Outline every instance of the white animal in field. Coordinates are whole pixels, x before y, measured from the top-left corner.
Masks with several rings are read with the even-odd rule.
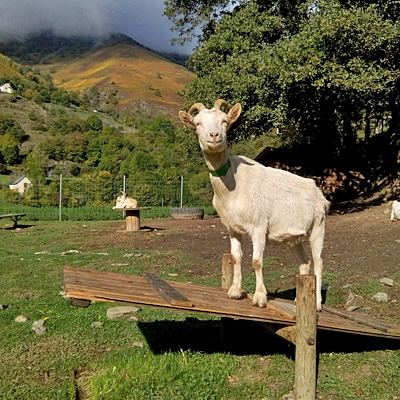
[[[242,294],[241,260],[242,256],[241,243],[244,234],[249,234],[253,244],[252,264],[256,274],[256,288],[253,298],[253,304],[265,308],[267,301],[267,291],[264,285],[262,274],[263,253],[267,240],[287,243],[300,263],[300,274],[309,274],[311,265],[303,245],[303,239],[308,239],[310,244],[317,284],[317,309],[321,311],[322,297],[321,292],[323,267],[321,253],[322,254],[325,229],[325,219],[330,205],[312,179],[304,178],[282,170],[266,167],[244,156],[230,156],[227,143],[227,131],[238,118],[241,112],[241,104],[235,104],[230,110],[226,102],[221,99],[216,101],[213,108],[208,109],[201,103],[194,104],[188,112],[180,111],[179,116],[183,124],[197,133],[201,149],[205,157],[206,164],[210,171],[210,177],[214,192],[213,205],[229,232],[234,273],[232,285],[228,291],[228,298],[239,299]],[[195,111],[199,112],[196,116],[192,115]]]
[[[116,200],[116,205],[112,208],[115,209],[123,209],[136,208],[137,206],[137,200],[136,200],[132,198],[126,197],[126,193],[123,191],[121,191],[122,195],[123,196],[118,196]]]
[[[400,221],[400,202],[396,200],[394,200],[392,206],[391,219],[392,223],[395,219],[399,219]]]

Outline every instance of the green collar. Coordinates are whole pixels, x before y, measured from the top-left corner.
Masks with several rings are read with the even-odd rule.
[[[226,175],[228,171],[231,166],[231,164],[229,158],[228,159],[225,165],[216,170],[210,170],[211,175],[215,177],[221,177]]]

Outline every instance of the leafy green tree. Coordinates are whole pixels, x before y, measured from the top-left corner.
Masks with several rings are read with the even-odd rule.
[[[23,163],[23,168],[25,173],[33,180],[37,181],[45,176],[45,170],[44,165],[45,159],[44,155],[39,154],[36,152],[30,152],[25,159]]]
[[[112,173],[108,171],[104,171],[100,170],[94,178],[92,182],[94,185],[93,191],[95,194],[93,205],[101,205],[110,204],[113,202],[115,195],[113,188],[113,177]]]
[[[11,133],[5,133],[4,135],[0,136],[0,152],[2,156],[3,159],[7,165],[11,165],[17,163],[19,160],[19,152],[18,143],[12,135]]]
[[[101,119],[98,116],[94,115],[90,115],[86,120],[84,124],[84,129],[85,131],[89,131],[100,132],[103,128],[103,123]]]
[[[231,140],[262,134],[272,128],[279,128],[282,145],[312,150],[326,161],[328,157],[356,161],[355,150],[360,137],[365,141],[369,140],[368,126],[370,118],[386,113],[390,114],[390,130],[387,135],[386,147],[397,143],[400,130],[400,59],[398,49],[400,38],[399,22],[400,8],[395,2],[350,0],[286,1],[238,1],[236,7],[228,7],[230,2],[222,0],[193,2],[188,0],[166,0],[166,14],[172,19],[183,41],[194,34],[194,28],[201,27],[199,47],[189,61],[198,77],[183,90],[187,106],[199,101],[210,107],[219,96],[231,103],[241,102],[244,114],[230,134]]]
[[[0,135],[2,135],[8,133],[15,139],[17,143],[21,143],[24,141],[25,137],[26,136],[24,131],[21,127],[19,123],[14,120],[11,116],[3,114],[0,114]]]
[[[86,141],[83,134],[80,132],[74,132],[74,133],[64,136],[63,141],[63,159],[66,160],[81,163],[85,161],[86,159],[87,142]]]
[[[87,158],[85,162],[88,166],[95,167],[99,164],[102,154],[103,148],[108,142],[108,138],[102,135],[101,136],[97,136],[95,131],[88,131],[85,135],[88,141],[87,152]]]
[[[69,107],[72,101],[72,99],[71,95],[67,92],[61,89],[56,89],[51,93],[50,98],[51,102],[57,104],[63,105],[64,106]]]
[[[120,171],[121,165],[125,159],[130,155],[129,143],[128,142],[119,137],[112,137],[114,138],[109,138],[103,146],[101,146],[101,151],[99,161],[97,168],[100,171],[108,171],[117,176]]]
[[[198,204],[202,205],[207,204],[211,204],[213,197],[213,189],[211,185],[208,171],[203,171],[191,177],[189,181],[189,187],[190,193],[193,198]]]
[[[0,153],[0,174],[5,174],[7,170],[7,166],[2,162],[2,160],[3,162],[2,157]]]
[[[53,119],[52,122],[49,127],[49,131],[52,133],[59,133],[64,134],[71,133],[80,129],[80,124],[79,126],[78,120],[68,115],[67,113],[63,112],[58,117]]]
[[[77,164],[72,164],[69,169],[70,174],[75,177],[79,175],[81,169],[80,168]]]
[[[57,135],[53,137],[49,137],[47,140],[40,144],[39,149],[39,151],[43,152],[45,156],[49,158],[50,159],[57,161],[62,161],[64,158],[64,139],[61,135]]]

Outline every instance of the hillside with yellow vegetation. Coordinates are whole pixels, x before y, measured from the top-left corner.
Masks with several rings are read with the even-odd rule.
[[[16,68],[17,64],[9,58],[5,56],[2,54],[0,54],[0,77],[6,77],[13,78],[15,77],[22,78],[22,75],[18,72]]]
[[[122,43],[95,49],[69,61],[60,62],[52,64],[37,66],[42,70],[51,74],[55,84],[69,91],[81,92],[91,87],[95,86],[100,90],[112,87],[118,91],[118,109],[136,109],[145,108],[144,111],[174,115],[183,103],[183,98],[177,94],[189,82],[194,79],[195,75],[184,67],[174,63],[159,55],[139,46]]]

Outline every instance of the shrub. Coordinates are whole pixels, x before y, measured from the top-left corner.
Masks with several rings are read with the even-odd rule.
[[[204,171],[195,175],[190,179],[189,184],[189,188],[190,194],[193,198],[192,203],[195,204],[211,204],[213,196],[213,190],[211,185],[208,171]]]
[[[77,177],[79,175],[80,171],[80,167],[76,164],[72,164],[69,169],[70,174],[73,176]]]

